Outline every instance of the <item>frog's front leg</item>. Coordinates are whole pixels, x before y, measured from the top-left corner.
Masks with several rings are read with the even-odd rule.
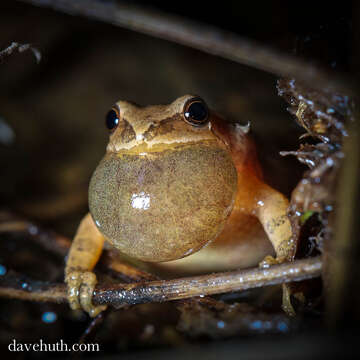
[[[94,289],[97,282],[96,276],[92,271],[101,254],[104,241],[103,237],[92,220],[89,212],[83,219],[79,226],[68,255],[65,271],[65,281],[67,285],[67,297],[71,308],[74,310],[82,308],[85,311],[93,318],[102,311],[106,309],[106,306],[94,306],[91,301]]]

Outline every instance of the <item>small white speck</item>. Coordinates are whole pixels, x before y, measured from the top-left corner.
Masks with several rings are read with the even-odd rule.
[[[329,166],[333,166],[334,164],[334,163],[333,159],[329,157],[329,158],[326,159],[326,164]]]
[[[101,225],[99,221],[97,219],[95,222],[98,227],[102,226]]]
[[[188,256],[189,255],[193,252],[193,248],[190,249],[184,253],[184,256]]]
[[[258,207],[259,206],[264,206],[264,202],[260,200],[257,202]]]
[[[38,232],[38,228],[36,226],[32,225],[30,225],[28,229],[29,233],[32,235],[36,235]]]
[[[132,194],[131,200],[131,204],[133,208],[138,209],[146,210],[150,208],[150,196],[144,192],[141,192],[137,194]]]
[[[138,134],[140,135],[136,135],[136,140],[139,141],[143,140],[143,138],[144,138],[142,134]]]
[[[267,261],[264,261],[260,263],[260,267],[263,269],[267,269],[271,266],[270,265]]]

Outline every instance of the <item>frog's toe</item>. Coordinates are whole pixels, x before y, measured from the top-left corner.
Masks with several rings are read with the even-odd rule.
[[[280,258],[278,257],[274,258],[273,256],[269,255],[268,255],[259,263],[259,267],[262,268],[267,268],[273,265],[275,265],[283,263],[283,262],[287,260],[284,258]]]
[[[292,317],[296,316],[296,313],[292,305],[291,300],[291,289],[289,284],[284,283],[283,285],[282,283],[282,292],[283,290],[282,297],[282,308],[285,313],[289,316]]]
[[[286,283],[282,284],[282,308],[285,313],[289,316],[292,317],[296,316],[296,313],[292,305],[291,301],[291,297],[292,293],[290,285]],[[264,269],[268,268],[273,265],[280,264],[286,261],[286,257],[278,257],[274,258],[273,256],[267,256],[259,263],[259,267]]]
[[[80,300],[81,308],[88,313],[91,317],[95,317],[101,312],[105,310],[107,306],[106,305],[96,306],[92,304],[92,298],[95,287],[97,282],[96,275],[92,272],[84,272],[82,275],[82,282],[80,290],[80,297],[79,295]]]
[[[106,309],[106,305],[100,306],[96,306],[92,304],[92,298],[95,287],[97,282],[96,275],[91,272],[86,272],[74,271],[69,274],[66,278],[67,288],[68,288],[67,295],[68,301],[71,309],[75,310],[82,309],[88,313],[91,317],[95,317],[102,311]]]
[[[67,284],[67,298],[70,306],[72,310],[77,310],[81,308],[79,300],[79,290],[81,285],[82,279],[82,273],[78,271],[74,271],[67,275],[66,280],[65,280]]]

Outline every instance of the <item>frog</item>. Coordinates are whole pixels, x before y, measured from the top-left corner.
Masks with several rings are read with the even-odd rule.
[[[128,258],[165,274],[188,274],[200,272],[219,271],[252,266],[264,259],[263,265],[291,261],[294,251],[291,226],[287,213],[289,202],[283,194],[265,182],[254,142],[249,133],[249,126],[227,121],[217,112],[209,108],[206,102],[199,95],[184,95],[167,105],[140,106],[135,103],[121,100],[115,103],[106,116],[106,124],[109,131],[109,140],[105,154],[91,177],[88,195],[89,212],[80,223],[69,251],[65,268],[65,282],[67,286],[67,299],[72,309],[82,309],[93,318],[106,309],[106,305],[96,306],[91,302],[97,280],[94,270],[104,247],[109,246]]]

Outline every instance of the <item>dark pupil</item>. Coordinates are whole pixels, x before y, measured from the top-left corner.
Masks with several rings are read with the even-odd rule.
[[[106,125],[109,130],[111,130],[115,128],[118,124],[119,123],[119,119],[116,112],[114,110],[110,110],[106,116]]]
[[[195,102],[191,104],[188,109],[188,114],[190,119],[200,122],[206,119],[207,117],[207,110],[205,106],[200,102]]]

